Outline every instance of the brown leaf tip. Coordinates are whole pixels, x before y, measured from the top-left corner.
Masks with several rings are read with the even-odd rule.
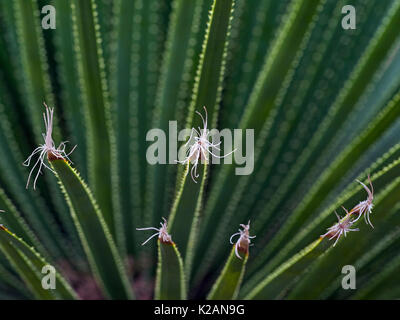
[[[250,231],[250,220],[247,225],[241,224],[242,229],[239,229],[237,233],[233,234],[230,239],[230,243],[234,245],[233,239],[235,236],[239,236],[239,237],[235,244],[235,252],[236,256],[240,259],[242,259],[239,254],[239,251],[243,253],[247,256],[249,252],[249,248],[251,241],[251,239],[255,238],[255,236],[250,236],[249,229]]]
[[[165,239],[162,237],[157,238],[159,239],[160,243],[167,245],[175,245],[175,243],[170,239]]]
[[[146,241],[141,244],[145,245],[148,241],[157,236],[160,242],[166,244],[173,244],[173,242],[170,234],[168,233],[167,228],[167,221],[165,218],[161,218],[165,221],[160,223],[161,227],[159,228],[151,227],[141,228],[137,228],[135,229],[140,231],[147,230],[153,230],[157,232],[155,233],[149,237]]]
[[[64,160],[64,161],[66,160],[62,157],[50,151],[47,154],[48,160],[49,162],[57,160]]]

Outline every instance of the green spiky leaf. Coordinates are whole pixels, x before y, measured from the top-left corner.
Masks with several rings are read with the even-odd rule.
[[[77,297],[75,293],[63,277],[56,271],[56,288],[51,290],[43,288],[42,283],[43,276],[42,271],[44,266],[49,265],[33,248],[28,246],[24,241],[8,230],[8,229],[1,225],[0,228],[0,248],[17,271],[36,298],[49,300],[58,299],[76,299]]]
[[[159,300],[185,300],[187,295],[186,288],[186,281],[183,266],[183,262],[175,243],[167,242],[163,242],[159,239],[158,244],[158,263],[155,293],[155,298]]]
[[[68,163],[62,159],[52,159],[50,162],[56,173],[70,209],[71,214],[89,261],[98,281],[109,297],[120,299],[128,299],[133,297],[133,295],[122,260],[118,252],[102,213],[97,204],[90,190],[80,177],[76,170],[72,169]]]
[[[246,264],[248,259],[248,255],[239,250],[240,260],[236,255],[235,251],[235,247],[233,247],[230,254],[228,259],[221,273],[208,296],[208,300],[229,300],[237,298],[240,287],[244,275]]]

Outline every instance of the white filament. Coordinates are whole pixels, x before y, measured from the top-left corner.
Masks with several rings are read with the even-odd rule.
[[[55,157],[62,159],[66,159],[70,162],[72,161],[67,157],[75,150],[76,146],[67,154],[65,150],[67,142],[62,142],[57,149],[52,137],[53,125],[53,118],[54,108],[48,108],[46,104],[44,103],[46,109],[46,113],[43,113],[43,117],[45,125],[46,133],[42,135],[45,143],[37,147],[25,161],[23,165],[29,167],[32,159],[35,155],[39,154],[38,158],[31,170],[29,174],[26,186],[27,190],[28,189],[31,177],[36,168],[39,166],[33,184],[35,190],[38,178],[42,172],[42,166],[54,173],[54,171],[45,163],[45,159],[46,155],[50,154]]]
[[[198,130],[193,127],[188,141],[186,142],[184,146],[187,146],[194,136],[194,142],[187,151],[185,159],[181,161],[177,160],[175,161],[182,164],[192,163],[191,176],[193,181],[197,184],[196,180],[199,176],[197,172],[197,167],[199,163],[200,159],[205,160],[207,164],[209,161],[209,154],[217,158],[222,158],[226,157],[236,151],[236,149],[222,156],[215,155],[211,150],[214,148],[220,151],[221,149],[217,147],[222,143],[220,142],[215,144],[209,141],[210,132],[207,128],[207,124],[208,118],[207,111],[206,107],[203,107],[205,111],[205,118],[197,110],[196,113],[201,117],[203,124],[203,130],[199,126]]]

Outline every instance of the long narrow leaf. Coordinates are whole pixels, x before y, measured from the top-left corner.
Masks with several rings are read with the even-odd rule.
[[[119,210],[113,211],[113,196],[118,198],[118,192],[113,192],[113,187],[117,184],[116,180],[117,176],[114,171],[116,167],[116,153],[113,147],[114,137],[112,128],[110,122],[110,107],[108,93],[107,83],[105,79],[105,66],[103,58],[103,53],[99,44],[101,40],[98,27],[96,8],[93,0],[88,1],[72,1],[74,29],[76,43],[75,47],[77,55],[82,89],[84,93],[84,103],[85,119],[87,126],[87,151],[89,184],[91,185],[102,209],[106,223],[109,227],[111,234],[115,235],[115,222],[120,223]],[[119,201],[115,201],[114,204],[118,205]]]
[[[155,298],[159,300],[182,300],[186,299],[186,282],[184,274],[182,259],[175,243],[168,243],[158,240],[158,263]]]
[[[71,214],[90,264],[95,275],[99,283],[110,298],[121,299],[128,299],[133,297],[133,295],[121,257],[120,257],[108,227],[100,210],[90,190],[80,177],[78,173],[64,160],[56,159],[51,159],[51,164],[56,173],[70,209]]]
[[[228,259],[219,277],[215,283],[208,296],[208,300],[227,300],[236,299],[238,295],[240,287],[244,274],[247,261],[249,255],[239,251],[240,259],[236,256],[235,247],[233,247],[230,254]]]
[[[197,80],[195,85],[187,119],[187,125],[191,127],[197,127],[197,124],[201,123],[200,119],[193,119],[194,110],[202,110],[203,106],[207,107],[208,114],[212,116],[208,123],[213,127],[217,122],[219,101],[221,97],[222,83],[224,72],[224,66],[226,55],[227,42],[229,37],[229,32],[230,22],[234,5],[234,1],[230,0],[225,1],[215,0],[211,10],[210,19],[204,41],[202,53],[197,71]],[[194,250],[194,247],[198,231],[198,216],[202,210],[203,194],[205,186],[205,181],[207,173],[206,167],[202,165],[199,174],[202,178],[202,182],[197,184],[189,180],[186,184],[181,197],[181,202],[177,208],[176,216],[169,226],[172,233],[178,237],[177,241],[183,246],[183,250]],[[194,252],[190,251],[188,261],[185,254],[186,267],[191,269],[191,262]],[[186,228],[187,224],[193,226],[188,233]],[[193,212],[189,216],[187,212]],[[189,242],[188,247],[184,246]],[[188,179],[186,174],[184,179]],[[188,273],[191,270],[186,269]]]
[[[0,226],[0,247],[9,260],[14,266],[32,292],[37,298],[46,299],[76,299],[77,297],[73,290],[71,288],[58,272],[56,272],[56,289],[48,290],[43,288],[42,283],[42,279],[44,276],[42,273],[42,268],[49,264],[39,256],[39,254],[26,244],[22,239],[18,238],[6,228],[4,226]]]

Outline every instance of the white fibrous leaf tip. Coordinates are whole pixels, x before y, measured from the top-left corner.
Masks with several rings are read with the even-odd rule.
[[[184,146],[188,146],[191,141],[192,143],[186,152],[186,157],[182,161],[176,160],[177,163],[186,164],[192,164],[191,174],[192,180],[196,183],[199,176],[197,172],[197,167],[201,159],[207,163],[209,162],[209,155],[213,156],[217,158],[224,158],[236,151],[236,149],[222,156],[218,156],[212,152],[212,147],[219,151],[222,150],[218,147],[222,142],[215,143],[209,142],[210,134],[210,130],[207,128],[208,124],[208,116],[206,107],[204,105],[205,117],[200,112],[196,111],[197,114],[201,117],[203,124],[203,130],[199,126],[198,129],[192,127],[191,133],[189,139]]]
[[[247,225],[241,224],[239,225],[243,228],[238,230],[239,232],[233,234],[230,238],[230,242],[231,244],[235,244],[235,251],[236,256],[240,259],[242,259],[239,253],[239,249],[240,249],[247,253],[251,242],[251,239],[255,238],[257,236],[250,236],[249,232],[250,226],[250,220]],[[238,240],[235,242],[232,241],[235,236],[239,236]]]
[[[374,227],[373,226],[370,219],[370,215],[372,211],[373,205],[373,197],[374,191],[373,187],[372,182],[369,175],[368,176],[368,180],[370,185],[370,189],[363,183],[361,181],[357,180],[356,181],[360,183],[363,187],[367,193],[367,197],[368,196],[366,200],[362,201],[357,205],[350,211],[350,214],[354,215],[358,215],[357,216],[354,221],[354,222],[358,220],[361,216],[364,216],[364,221],[372,227]]]
[[[167,229],[167,220],[164,218],[162,218],[164,222],[160,222],[161,227],[159,228],[151,227],[141,228],[137,228],[135,229],[139,231],[148,230],[152,230],[157,231],[157,232],[150,236],[147,240],[142,243],[143,246],[153,238],[157,236],[158,236],[158,239],[163,243],[173,244],[171,236],[168,234]]]
[[[328,231],[324,234],[320,237],[329,237],[329,240],[336,238],[334,245],[334,247],[342,235],[346,236],[347,232],[354,231],[359,231],[359,229],[351,228],[353,224],[359,220],[361,216],[364,216],[365,222],[373,228],[370,218],[370,213],[372,212],[373,204],[373,199],[374,189],[369,174],[368,179],[370,185],[369,189],[365,184],[358,180],[355,180],[361,184],[367,193],[368,196],[366,200],[362,201],[354,207],[349,211],[342,206],[343,209],[346,213],[345,217],[341,218],[339,216],[335,210],[335,213],[339,221],[331,227],[327,229]]]
[[[352,219],[350,213],[343,207],[346,213],[346,217],[342,218],[338,215],[336,211],[335,212],[336,217],[337,215],[338,222],[331,227],[327,229],[328,231],[323,235],[320,236],[323,237],[328,237],[330,241],[331,240],[336,238],[336,241],[335,241],[333,246],[335,246],[340,238],[344,235],[346,237],[347,233],[353,231],[359,231],[359,229],[354,229],[350,227],[356,222]]]
[[[38,178],[42,172],[42,168],[44,167],[54,173],[54,172],[45,162],[46,155],[50,159],[65,159],[72,163],[68,156],[75,150],[76,146],[67,154],[65,148],[66,150],[66,142],[61,142],[57,149],[52,137],[53,127],[53,119],[54,109],[49,107],[44,103],[46,111],[43,115],[45,126],[46,132],[42,134],[45,143],[36,148],[26,160],[23,164],[25,166],[30,166],[32,159],[36,156],[38,156],[37,160],[33,166],[29,174],[26,186],[28,188],[33,173],[37,168],[37,173],[35,177],[33,185],[34,189],[36,189],[36,185]]]

